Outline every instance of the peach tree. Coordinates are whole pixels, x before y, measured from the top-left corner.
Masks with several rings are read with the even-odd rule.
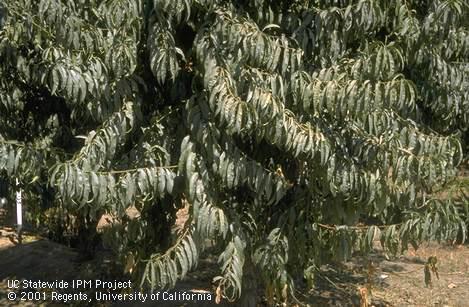
[[[267,299],[283,301],[294,296],[295,284],[306,281],[311,286],[316,268],[325,261],[349,259],[354,251],[368,252],[378,236],[385,250],[393,254],[426,240],[447,240],[466,235],[468,200],[446,201],[435,198],[432,194],[453,179],[462,160],[469,127],[469,8],[464,0],[316,0],[246,1],[196,0],[4,0],[0,5],[0,176],[5,180],[21,179],[34,222],[46,225],[44,211],[54,207],[64,229],[79,220],[82,239],[88,240],[102,214],[112,217],[112,226],[105,239],[113,246],[127,273],[142,281],[140,286],[155,289],[171,287],[195,268],[203,252],[208,249],[218,256],[219,274],[213,279],[217,295],[234,301],[246,290],[258,286],[265,290]],[[132,219],[127,212],[131,207],[139,213]],[[181,219],[182,207],[188,213]]]

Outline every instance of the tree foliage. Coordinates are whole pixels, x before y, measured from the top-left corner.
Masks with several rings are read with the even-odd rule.
[[[432,198],[432,193],[454,177],[468,141],[469,115],[469,6],[462,0],[430,1],[408,0],[221,1],[215,0],[78,0],[7,0],[0,5],[0,174],[12,180],[19,177],[31,200],[42,199],[42,206],[60,206],[94,224],[104,212],[113,216],[115,222],[106,237],[116,249],[126,269],[152,289],[171,287],[197,265],[198,260],[210,240],[219,256],[220,274],[214,280],[218,293],[233,301],[242,296],[248,270],[260,271],[258,283],[264,285],[268,299],[288,300],[300,275],[311,284],[313,268],[330,259],[348,259],[355,250],[368,251],[375,237],[380,236],[383,247],[393,253],[425,240],[454,238],[460,233],[467,237],[468,198],[447,202]],[[188,218],[180,232],[171,231],[179,208],[188,205]],[[131,220],[126,213],[129,207],[136,207],[140,216]]]

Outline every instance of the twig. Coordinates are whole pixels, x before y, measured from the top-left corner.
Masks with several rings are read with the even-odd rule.
[[[323,279],[330,283],[333,287],[347,295],[350,295],[350,293],[340,287],[329,278],[318,272],[318,276]]]
[[[133,172],[146,168],[132,168],[134,169],[116,170],[104,171],[94,172],[97,174],[119,174],[124,173]],[[173,169],[178,167],[178,165],[170,165],[168,166],[162,166],[148,167],[151,168],[156,168],[160,169],[162,168],[169,169]],[[92,171],[82,171],[85,173],[92,173]]]

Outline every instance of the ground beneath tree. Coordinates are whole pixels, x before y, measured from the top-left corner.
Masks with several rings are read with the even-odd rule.
[[[353,260],[344,264],[323,267],[321,274],[317,275],[317,288],[309,293],[303,291],[297,294],[298,298],[312,306],[360,306],[359,288],[367,286],[367,279],[371,280],[371,295],[367,294],[373,306],[469,306],[469,246],[454,246],[443,244],[430,243],[416,250],[412,248],[401,257],[391,258],[378,250],[365,257],[356,256]],[[11,229],[1,229],[0,244],[0,306],[39,306],[39,302],[10,302],[6,296],[9,291],[7,281],[15,279],[41,280],[45,281],[68,280],[83,278],[96,278],[106,280],[110,280],[105,258],[84,262],[79,260],[79,254],[73,249],[30,234],[25,236],[22,245],[18,244],[11,235]],[[178,285],[178,291],[212,291],[210,280],[217,271],[209,260],[201,261],[200,269]],[[437,256],[439,279],[432,275],[432,287],[426,287],[424,279],[424,266],[429,256]],[[145,306],[217,306],[213,303],[198,304],[176,303],[170,304],[154,303]],[[60,304],[42,303],[43,306],[69,306],[69,304]],[[141,304],[114,304],[113,306],[140,306]],[[112,306],[103,303],[98,306]]]
[[[368,280],[371,280],[371,295],[368,295],[371,300],[370,306],[459,306],[464,307],[469,306],[469,246],[429,243],[422,246],[417,250],[411,248],[400,257],[391,258],[378,249],[365,257],[356,256],[351,261],[341,265],[323,267],[323,275],[318,277],[318,288],[310,292],[308,300],[314,305],[341,306],[360,306],[360,289],[367,288]],[[424,270],[427,259],[432,256],[436,257],[439,279],[432,273],[431,286],[426,287]]]

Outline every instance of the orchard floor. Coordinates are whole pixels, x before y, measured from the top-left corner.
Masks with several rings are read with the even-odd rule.
[[[356,257],[350,262],[340,265],[323,267],[322,273],[317,276],[317,288],[309,293],[302,292],[297,294],[298,298],[312,306],[360,306],[359,288],[366,284],[368,276],[372,276],[372,285],[371,306],[469,306],[469,246],[455,246],[431,243],[420,247],[417,251],[412,248],[402,256],[394,259],[387,257],[378,249],[366,257]],[[22,244],[18,244],[11,236],[11,229],[0,229],[0,306],[71,306],[68,304],[9,301],[7,297],[9,291],[7,280],[18,279],[52,281],[57,280],[96,279],[109,280],[108,261],[103,258],[87,261],[79,261],[77,252],[70,248],[33,235],[25,235]],[[210,276],[217,273],[208,260],[201,262],[200,269],[188,279],[178,284],[177,291],[211,291]],[[433,287],[426,287],[424,280],[424,265],[429,256],[436,256],[438,260],[437,266],[440,279],[432,278]],[[95,306],[220,306],[213,303],[150,303],[144,304],[129,303],[111,304],[100,304]],[[236,304],[222,304],[221,306],[236,306]],[[90,303],[84,303],[79,306],[90,306]],[[369,265],[372,260],[373,266]]]

